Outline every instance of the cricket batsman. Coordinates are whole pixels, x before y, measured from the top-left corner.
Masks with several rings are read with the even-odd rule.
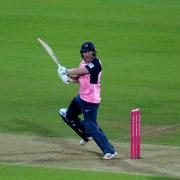
[[[80,142],[81,145],[85,145],[89,140],[93,139],[102,151],[103,153],[103,159],[108,160],[113,159],[117,154],[114,148],[109,142],[105,134],[102,129],[98,126],[97,121],[97,115],[98,109],[101,99],[100,92],[101,90],[100,83],[102,71],[102,67],[100,59],[96,55],[96,50],[94,44],[91,42],[86,42],[81,45],[80,52],[82,59],[78,68],[67,69],[66,67],[58,67],[58,74],[65,84],[69,83],[70,78],[72,82],[80,84],[79,92],[73,99],[68,108],[62,108],[59,112],[64,121],[82,138]],[[80,119],[78,115],[83,114],[83,120]]]

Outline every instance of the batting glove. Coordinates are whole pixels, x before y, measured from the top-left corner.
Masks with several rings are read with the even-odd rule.
[[[62,66],[58,68],[58,74],[61,75],[67,74],[67,68],[66,68],[63,66]]]
[[[69,84],[70,80],[68,76],[66,75],[68,74],[59,74],[58,72],[58,74],[61,79],[65,84]]]

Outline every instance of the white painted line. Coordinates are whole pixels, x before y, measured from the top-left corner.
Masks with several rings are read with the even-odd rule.
[[[21,161],[21,162],[17,162],[10,165],[20,165],[20,164],[30,163],[30,162],[37,161],[37,160],[42,160],[46,158],[36,158],[36,159],[31,159],[31,160]],[[46,157],[47,158],[47,157]]]
[[[155,132],[161,131],[175,127],[180,125],[180,124],[176,124],[168,126],[167,126],[163,128],[159,128],[154,130],[148,131],[141,133],[142,134],[147,134]]]

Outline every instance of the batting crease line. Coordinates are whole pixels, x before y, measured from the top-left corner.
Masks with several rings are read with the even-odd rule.
[[[163,128],[160,128],[150,131],[141,132],[141,135],[148,134],[155,132],[161,131],[175,127],[180,125],[180,124],[177,124],[173,125],[167,126]],[[119,139],[128,139],[131,137],[127,136],[129,137],[125,136],[127,137],[122,137]]]
[[[177,124],[173,125],[167,126],[163,128],[159,128],[154,130],[141,133],[142,134],[147,134],[158,131],[161,131],[172,128],[176,126],[179,126],[180,124]]]
[[[45,158],[38,158],[36,159],[35,159],[24,161],[11,164],[12,165],[17,165],[31,162],[44,159]]]

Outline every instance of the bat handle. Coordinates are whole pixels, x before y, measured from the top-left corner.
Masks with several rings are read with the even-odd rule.
[[[57,64],[59,69],[60,68],[63,67],[59,64]]]

